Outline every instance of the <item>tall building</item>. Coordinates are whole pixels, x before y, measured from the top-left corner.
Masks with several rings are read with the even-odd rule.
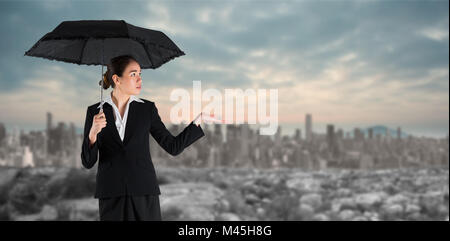
[[[373,128],[369,128],[368,133],[368,139],[373,139]]]
[[[46,139],[46,145],[41,146],[43,147],[45,158],[41,155],[37,155],[33,163],[38,166],[44,165],[63,166],[68,166],[73,167],[77,165],[76,163],[79,158],[79,150],[75,149],[77,146],[77,137],[75,124],[71,122],[68,127],[64,122],[58,122],[54,128],[53,125],[52,114],[49,112],[47,112],[47,124],[45,133],[42,137]],[[32,151],[35,146],[31,145]]]
[[[364,139],[364,135],[362,131],[360,130],[362,129],[356,128],[354,130],[354,140],[360,142],[358,141],[363,141]]]
[[[343,140],[344,138],[344,133],[342,129],[340,128],[339,128],[336,134],[337,139],[339,140]]]
[[[297,128],[295,131],[294,139],[298,142],[302,141],[301,140],[301,136],[302,138],[301,134],[301,130]]]
[[[79,135],[76,135],[75,140],[76,140],[75,142],[76,148],[75,148],[77,156],[76,154],[74,157],[75,159],[74,158],[73,167],[76,168],[82,168],[82,163],[80,157],[79,159],[78,151],[81,150],[83,139],[83,134]]]
[[[0,146],[4,139],[5,140],[6,138],[6,129],[3,123],[0,123]]]
[[[339,154],[338,152],[337,133],[335,133],[334,126],[335,125],[330,124],[328,125],[327,126],[326,139],[328,147],[329,152],[335,157]],[[341,130],[340,130],[341,132],[343,131]]]
[[[51,130],[52,128],[52,114],[49,112],[47,112],[47,130]]]
[[[250,132],[250,128],[248,124],[245,123],[240,125],[241,132],[240,133],[241,153],[240,151],[241,156],[240,156],[242,164],[245,166],[250,164],[250,157],[249,152],[250,154],[250,137],[251,133]]]
[[[332,149],[334,144],[335,136],[334,129],[334,125],[330,124],[326,126],[328,127],[327,128],[326,137],[328,146],[331,151]]]
[[[21,146],[20,139],[20,132],[17,126],[14,126],[12,133],[10,137],[9,145],[11,146],[15,146],[17,147]]]
[[[226,128],[226,150],[223,152],[224,156],[222,159],[225,162],[220,164],[222,165],[227,166],[232,166],[238,162],[238,158],[240,157],[241,149],[241,142],[240,137],[241,137],[239,133],[240,129],[238,125],[234,124],[235,125],[227,125]]]
[[[275,144],[278,146],[282,145],[281,144],[281,126],[278,126],[275,136]]]
[[[47,138],[46,143],[47,141],[46,148],[46,156],[50,156],[48,155],[51,154],[51,147],[53,146],[51,142],[51,131],[53,127],[52,126],[52,114],[49,112],[47,112],[47,118],[46,135]]]
[[[214,145],[222,145],[224,141],[223,139],[224,137],[222,132],[222,128],[221,125],[217,124],[213,124],[214,126],[214,130],[213,141]]]
[[[311,141],[312,139],[312,118],[311,114],[306,114],[305,121],[305,128],[306,134],[305,132],[306,136],[305,137],[306,141]]]
[[[398,127],[397,130],[397,138],[400,139],[401,139],[401,127]]]

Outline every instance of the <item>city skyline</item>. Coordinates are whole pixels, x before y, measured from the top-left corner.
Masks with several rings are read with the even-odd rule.
[[[322,170],[328,168],[350,168],[363,169],[396,168],[441,165],[448,165],[448,136],[444,139],[420,138],[404,134],[400,126],[395,130],[391,130],[381,127],[372,128],[368,130],[354,128],[353,133],[345,132],[331,124],[327,125],[326,134],[319,134],[310,130],[313,125],[313,115],[307,113],[305,117],[307,134],[303,139],[301,130],[297,129],[294,136],[285,136],[281,134],[282,127],[278,127],[276,134],[272,136],[259,135],[259,130],[252,130],[248,124],[234,125],[213,125],[209,128],[204,129],[206,138],[185,151],[179,158],[184,161],[180,162],[162,150],[149,134],[153,163],[173,166],[214,167],[218,166],[267,168],[284,166],[296,167],[306,170]],[[51,113],[46,113],[47,123],[45,131],[33,131],[25,133],[16,129],[10,134],[6,133],[4,125],[0,122],[0,166],[5,165],[22,167],[61,166],[81,168],[79,155],[83,134],[75,134],[75,125],[57,121],[57,125],[53,125],[53,117]],[[184,127],[180,124],[168,126],[169,131],[176,136]]]
[[[345,129],[332,123],[327,123],[324,130],[317,131],[312,127],[315,125],[312,114],[309,113],[305,115],[304,128],[302,129],[300,125],[294,127],[293,133],[285,133],[281,124],[278,128],[278,132],[273,135],[268,135],[273,137],[277,135],[286,136],[303,139],[306,141],[311,140],[313,135],[328,135],[331,127],[331,132],[340,132],[341,138],[355,138],[355,132],[361,132],[364,138],[368,138],[371,139],[376,137],[376,135],[396,137],[407,138],[408,136],[417,137],[435,138],[440,139],[448,138],[448,134],[441,136],[418,136],[404,131],[400,125],[394,128],[383,125],[375,125],[367,127],[358,127],[356,126],[351,129]],[[76,126],[74,122],[54,121],[52,112],[46,112],[46,125],[41,129],[28,129],[28,130],[15,126],[12,128],[8,128],[4,123],[0,122],[0,127],[4,128],[5,134],[11,135],[15,132],[22,134],[27,134],[35,132],[47,132],[55,128],[62,128],[69,127],[71,132],[76,135],[83,135],[83,127]],[[258,124],[252,124],[244,123],[242,124],[230,124],[226,125],[204,124],[202,125],[207,131],[219,126],[226,134],[227,126],[234,126],[245,125],[254,132],[257,132],[257,128]],[[166,126],[170,129],[175,130],[188,124],[167,124]],[[173,135],[178,134],[175,131]]]
[[[315,123],[311,127],[312,132],[315,134],[327,134],[327,125],[332,125],[337,129],[335,130],[341,129],[344,133],[348,133],[352,134],[355,128],[361,129],[365,131],[365,135],[368,136],[369,134],[369,129],[385,129],[383,128],[389,129],[390,132],[395,133],[399,127],[402,129],[402,136],[408,136],[436,138],[446,138],[449,134],[448,132],[436,135],[418,135],[414,133],[408,132],[408,130],[404,130],[401,125],[399,126],[389,126],[381,124],[376,124],[368,126],[350,126],[346,128],[332,123]],[[300,122],[297,125],[293,124],[285,129],[286,125],[280,124],[282,136],[292,136],[296,135],[296,130],[299,129],[301,133],[301,137],[304,139],[307,139],[307,129],[306,125],[308,116],[312,117],[312,114],[305,114],[305,122]],[[14,129],[28,133],[34,131],[44,131],[47,129],[48,121],[47,119],[44,125],[36,127],[24,127],[16,125],[10,125],[6,124],[0,121],[0,124],[4,125],[7,133],[10,134]],[[79,126],[71,121],[67,123],[71,125],[74,124],[76,134],[83,134],[83,126]],[[261,125],[255,124],[248,124],[252,130],[256,130]],[[167,121],[166,126],[170,127],[174,125]],[[62,123],[67,124],[62,120],[55,122],[57,124]],[[202,124],[206,128],[210,128],[208,124]],[[50,113],[53,119],[53,112],[47,112],[46,115]],[[240,125],[238,124],[227,124],[230,125]],[[227,125],[223,125],[225,126],[221,128],[226,128]],[[183,126],[188,124],[179,124]]]

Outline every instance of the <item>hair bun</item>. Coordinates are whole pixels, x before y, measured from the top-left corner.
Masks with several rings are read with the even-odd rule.
[[[103,87],[104,89],[108,89],[111,84],[110,80],[108,79],[110,71],[109,68],[108,69],[103,75]]]
[[[112,78],[113,75],[117,75],[117,76],[121,77],[124,71],[128,64],[132,61],[138,63],[134,57],[130,55],[120,55],[122,56],[117,56],[111,59],[107,65],[107,71],[103,74],[103,78],[99,81],[99,85],[101,85],[104,89],[108,89],[110,86],[115,89],[115,84]]]

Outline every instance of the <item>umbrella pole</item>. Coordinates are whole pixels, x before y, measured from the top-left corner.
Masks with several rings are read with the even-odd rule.
[[[101,74],[101,83],[100,88],[101,92],[100,90],[101,94],[100,92],[101,99],[100,100],[100,105],[101,107],[100,112],[103,112],[103,88],[104,84],[103,77],[103,65],[102,63]]]
[[[102,61],[101,66],[102,64],[101,73],[101,83],[100,87],[101,91],[100,95],[101,95],[100,105],[101,107],[100,112],[103,113],[103,88],[104,84],[103,77],[103,69],[104,65],[103,67],[104,61],[104,39],[102,39]]]

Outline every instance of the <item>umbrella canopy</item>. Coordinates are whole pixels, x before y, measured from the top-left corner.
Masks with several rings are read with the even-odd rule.
[[[131,55],[138,61],[142,69],[155,69],[174,58],[185,55],[165,34],[160,31],[138,27],[127,23],[123,20],[82,20],[78,21],[65,21],[59,24],[53,31],[46,34],[23,55],[43,58],[71,63],[75,63],[79,65],[102,65],[101,76],[99,83],[101,89],[100,94],[101,103],[99,107],[103,110],[103,66],[107,65],[112,58],[122,55]]]
[[[150,68],[155,69],[174,58],[185,55],[165,34],[160,31],[142,28],[127,23],[123,20],[82,20],[80,21],[65,21],[59,24],[53,31],[48,33],[44,36],[27,51],[26,50],[25,55],[79,64],[80,65],[106,65],[111,58],[121,55],[132,55],[139,63],[142,69]]]

